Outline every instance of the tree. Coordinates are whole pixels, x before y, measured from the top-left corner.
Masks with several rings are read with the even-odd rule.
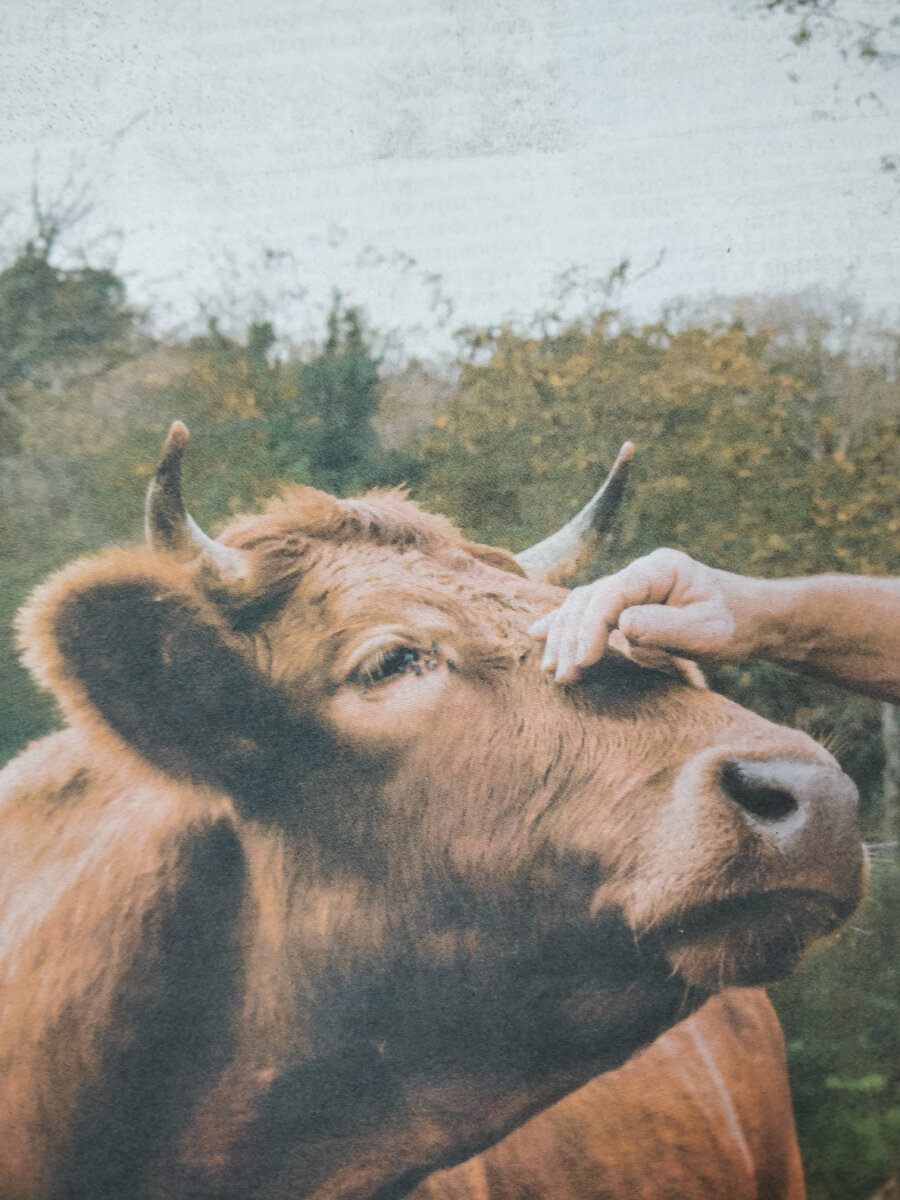
[[[0,435],[7,450],[20,439],[28,422],[40,410],[62,378],[107,371],[132,349],[138,315],[126,305],[123,283],[109,270],[86,267],[66,270],[55,266],[49,259],[49,248],[29,242],[10,265],[0,272]]]
[[[790,39],[799,52],[828,47],[837,51],[841,62],[849,67],[861,65],[871,71],[895,70],[900,59],[900,21],[893,0],[750,0],[751,10],[768,15],[790,18]],[[878,165],[879,170],[900,180],[900,148],[886,144]],[[884,110],[883,90],[876,79],[869,91],[852,95],[851,103],[855,106],[866,102]],[[839,77],[832,86],[835,97],[848,96]],[[742,0],[737,6],[739,12],[746,7],[747,0]]]
[[[345,491],[358,480],[365,462],[377,449],[377,437],[371,422],[378,410],[380,391],[377,361],[366,346],[358,310],[343,309],[337,295],[328,319],[326,340],[322,352],[301,369],[298,380],[298,408],[305,416],[310,465],[313,473],[330,490]]]
[[[882,0],[855,0],[852,6],[845,0],[756,0],[757,9],[769,13],[780,13],[799,20],[793,29],[792,40],[796,46],[802,46],[816,38],[829,37],[836,40],[841,47],[845,58],[853,56],[867,63],[880,62],[888,66],[896,53],[900,32],[900,24],[891,4]]]
[[[91,540],[74,537],[76,499],[80,491],[77,453],[91,442],[80,412],[90,413],[89,397],[96,382],[134,354],[140,332],[140,316],[127,304],[123,282],[109,269],[58,266],[51,258],[59,225],[47,220],[0,272],[0,620],[0,668],[3,672],[6,717],[0,739],[0,752],[18,747],[29,736],[42,731],[53,718],[52,704],[36,693],[15,661],[9,630],[11,616],[31,586],[55,563],[62,547],[74,544],[87,549]]]

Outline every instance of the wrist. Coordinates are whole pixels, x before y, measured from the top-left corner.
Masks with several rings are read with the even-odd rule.
[[[746,620],[746,642],[744,649],[747,656],[774,662],[799,664],[805,662],[815,651],[819,641],[820,620],[810,622],[810,615],[815,606],[810,603],[811,580],[800,578],[779,580],[749,579],[745,604]]]

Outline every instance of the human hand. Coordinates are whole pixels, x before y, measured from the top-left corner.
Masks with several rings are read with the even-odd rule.
[[[541,666],[554,671],[556,680],[567,683],[576,677],[579,670],[597,661],[604,654],[611,631],[616,627],[633,645],[664,650],[684,657],[710,659],[723,662],[736,662],[752,654],[750,634],[752,603],[761,582],[713,569],[676,550],[661,549],[633,562],[619,572],[572,591],[562,606],[535,622],[528,631],[533,636],[547,641]]]

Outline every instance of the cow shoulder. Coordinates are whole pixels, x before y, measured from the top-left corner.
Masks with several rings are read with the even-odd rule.
[[[563,1195],[588,1200],[706,1200],[727,1195],[732,1200],[802,1200],[805,1193],[788,1087],[783,1037],[770,1002],[760,989],[739,989],[714,997],[697,1013],[672,1029],[620,1068],[600,1076],[532,1120],[489,1151],[456,1168],[431,1176],[414,1195],[416,1200],[551,1200]]]
[[[179,1128],[226,1049],[238,975],[238,915],[243,899],[243,859],[227,801],[210,790],[173,784],[126,752],[112,756],[82,731],[70,729],[34,744],[0,774],[0,993],[6,998],[0,1009],[0,1194],[9,1198],[91,1194],[113,1197],[139,1195],[138,1174]]]

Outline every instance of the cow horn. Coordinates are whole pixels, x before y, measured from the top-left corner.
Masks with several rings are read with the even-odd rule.
[[[529,578],[566,586],[587,565],[598,550],[601,539],[610,529],[626,485],[634,448],[632,442],[626,442],[622,447],[605,482],[584,508],[556,533],[516,555],[516,560]]]
[[[184,450],[189,440],[188,430],[181,421],[172,424],[164,445],[162,458],[147,491],[145,520],[147,540],[154,549],[172,552],[186,563],[197,559],[213,568],[224,582],[231,584],[245,580],[249,573],[249,561],[241,551],[217,542],[204,533],[185,509],[181,492],[181,464]]]

